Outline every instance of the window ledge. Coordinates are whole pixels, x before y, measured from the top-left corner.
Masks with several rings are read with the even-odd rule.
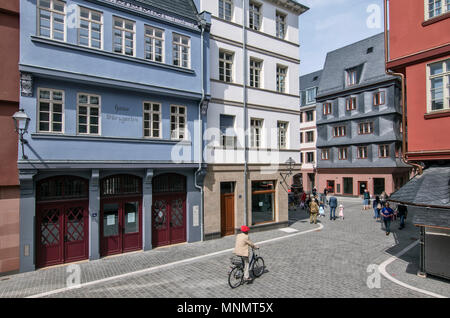
[[[448,12],[447,12],[438,16],[425,20],[422,24],[423,27],[439,22],[448,18],[450,18],[450,11]]]
[[[432,112],[424,114],[424,118],[427,119],[432,119],[446,117],[450,117],[450,110],[444,110],[440,111]]]

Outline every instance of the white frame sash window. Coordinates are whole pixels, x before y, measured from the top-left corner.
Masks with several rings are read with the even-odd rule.
[[[227,21],[232,21],[233,9],[233,0],[218,0],[218,12],[219,18],[223,19]]]
[[[425,19],[430,19],[446,13],[450,11],[450,0],[425,0],[425,11],[426,15]]]
[[[97,49],[103,49],[103,16],[102,12],[97,11],[82,7],[80,7],[79,23],[80,23],[78,31],[78,44],[84,46]]]
[[[287,147],[287,140],[289,123],[287,122],[279,121],[277,122],[278,140],[278,149],[286,149]]]
[[[77,93],[77,134],[84,135],[100,135],[101,107],[101,97],[98,95],[82,93]]]
[[[427,99],[427,109],[429,113],[433,112],[446,111],[450,110],[450,59],[446,59],[441,61],[432,63],[427,66],[427,73],[428,79],[427,84],[428,88]]]
[[[250,122],[251,132],[251,148],[254,148],[259,149],[261,146],[262,139],[263,119],[261,119],[251,118]]]
[[[253,1],[249,3],[249,28],[255,30],[259,31],[261,27],[261,9],[262,5]]]
[[[184,140],[187,138],[186,133],[187,108],[184,106],[176,105],[172,105],[170,106],[171,112],[171,139],[174,140]]]
[[[44,37],[60,41],[66,41],[66,6],[65,2],[57,0],[38,0],[37,7],[38,35]]]
[[[233,71],[234,53],[228,51],[220,50],[219,53],[219,80],[222,81],[230,83],[234,82],[233,81]]]
[[[173,33],[173,38],[172,42],[173,50],[173,65],[180,67],[186,68],[190,68],[190,38],[179,34]]]
[[[135,42],[136,27],[136,23],[133,21],[125,19],[118,17],[113,17],[113,51],[116,53],[134,57],[136,53],[135,47],[136,41]]]
[[[278,11],[276,11],[276,37],[280,38],[281,39],[285,39],[286,35],[286,25],[287,15]]]
[[[148,101],[143,102],[143,138],[157,138],[161,139],[162,137],[161,111],[161,105],[162,104]]]
[[[59,90],[43,88],[39,88],[38,90],[37,129],[38,132],[56,133],[64,133],[64,90]]]
[[[286,92],[286,82],[287,77],[288,69],[287,67],[281,65],[277,65],[276,85],[277,92],[284,93]]]
[[[250,70],[249,74],[250,78],[250,87],[259,88],[261,88],[261,83],[262,65],[262,61],[257,59],[251,58],[250,59]]]
[[[149,26],[145,25],[145,31],[144,58],[151,61],[163,63],[164,61],[164,30]]]

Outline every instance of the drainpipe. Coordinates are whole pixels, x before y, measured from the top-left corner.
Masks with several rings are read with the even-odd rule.
[[[388,49],[388,38],[387,29],[388,23],[387,19],[388,11],[388,3],[387,5],[388,0],[384,0],[384,29],[385,51],[385,72],[387,75],[396,76],[400,77],[401,81],[402,101],[402,154],[401,158],[404,163],[413,166],[418,170],[418,174],[422,175],[423,171],[423,167],[421,165],[408,161],[406,154],[407,152],[407,144],[406,139],[407,141],[406,122],[407,118],[406,117],[406,99],[405,95],[406,93],[405,78],[405,74],[393,72],[387,69],[387,63],[389,62]]]
[[[248,130],[248,124],[247,119],[248,115],[247,102],[247,80],[248,76],[247,59],[247,51],[246,44],[247,40],[246,35],[246,24],[247,20],[246,17],[247,13],[246,6],[247,0],[243,0],[243,24],[242,28],[243,44],[243,91],[244,113],[244,132],[245,136],[244,149],[244,208],[244,225],[247,225],[248,221]]]
[[[204,241],[204,193],[203,186],[198,185],[197,180],[197,175],[202,172],[203,156],[203,131],[202,110],[202,106],[205,100],[205,93],[204,62],[204,32],[206,25],[205,21],[202,18],[200,22],[201,32],[201,76],[202,90],[201,88],[202,96],[199,104],[198,111],[198,115],[199,131],[200,135],[198,139],[199,143],[199,160],[198,169],[195,173],[194,183],[195,187],[199,190],[201,194],[200,207],[200,223],[201,237],[201,241]]]

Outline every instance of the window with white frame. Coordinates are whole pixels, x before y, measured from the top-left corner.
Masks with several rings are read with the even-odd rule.
[[[286,15],[277,11],[276,14],[276,36],[279,38],[284,39],[286,35]]]
[[[428,14],[427,18],[429,19],[440,15],[445,13],[450,12],[450,0],[425,0],[425,6],[426,4]]]
[[[346,136],[346,126],[336,126],[338,127],[333,127],[333,136],[336,137],[341,137]]]
[[[372,122],[366,122],[362,123],[359,123],[359,127],[358,134],[362,135],[363,134],[372,134],[374,131],[374,123]]]
[[[361,146],[359,147],[358,148],[358,159],[367,159],[368,155],[368,147],[366,146]]]
[[[161,129],[161,104],[152,102],[143,102],[143,127],[144,131],[143,132],[144,138],[162,138]]]
[[[317,87],[315,87],[306,90],[306,103],[311,103],[315,102],[316,97],[317,93]]]
[[[249,27],[254,30],[260,30],[261,24],[261,5],[257,3],[253,2],[250,2],[249,7]]]
[[[113,36],[113,42],[114,52],[130,56],[135,56],[135,22],[116,17],[114,17]]]
[[[338,149],[338,159],[341,160],[347,160],[348,154],[348,148],[346,147],[342,147]]]
[[[322,149],[321,154],[321,160],[329,160],[330,156],[330,149]]]
[[[145,53],[145,59],[157,62],[163,62],[163,55],[164,31],[150,26],[145,26],[145,43],[144,47]]]
[[[262,65],[262,61],[255,59],[251,58],[250,61],[250,85],[251,87],[260,88],[261,86],[261,77]]]
[[[235,131],[234,127],[235,125],[235,116],[230,115],[220,114],[220,132],[221,136],[220,141],[221,143],[221,147],[234,149],[236,146],[237,137]]]
[[[278,92],[285,93],[286,89],[286,84],[287,72],[288,68],[280,65],[277,65],[276,85],[276,88]]]
[[[252,119],[250,120],[251,134],[251,147],[254,148],[259,148],[261,147],[262,133],[263,120],[261,119]]]
[[[85,46],[98,49],[102,49],[102,34],[103,22],[102,13],[100,12],[81,7],[80,8],[80,26],[78,34],[78,41],[79,45]]]
[[[306,142],[309,143],[314,142],[314,131],[307,131],[306,134]]]
[[[184,106],[180,106],[172,105],[171,108],[171,139],[182,140],[186,138],[186,107]]]
[[[379,157],[382,158],[388,158],[389,156],[389,145],[379,145]]]
[[[64,98],[64,91],[58,90],[39,88],[38,91],[38,131],[41,132],[62,133],[63,131]]]
[[[233,67],[234,53],[221,50],[219,52],[219,79],[220,81],[229,82],[229,83],[233,82]]]
[[[278,138],[278,149],[286,149],[287,147],[287,142],[288,126],[288,122],[283,122],[279,121],[277,122]]]
[[[448,110],[450,109],[449,101],[450,99],[450,59],[434,63],[428,65],[428,86],[429,88],[428,93],[428,112]]]
[[[61,41],[65,41],[65,2],[57,0],[38,0],[37,8],[38,16],[38,35],[44,37],[52,39]]]
[[[100,133],[100,96],[88,94],[80,93],[78,96],[77,110],[78,126],[78,134],[82,134],[99,135]]]
[[[219,8],[219,16],[220,18],[225,20],[230,21],[232,20],[233,0],[218,0]]]
[[[173,65],[185,68],[189,68],[190,58],[190,39],[189,37],[176,34],[173,34]]]

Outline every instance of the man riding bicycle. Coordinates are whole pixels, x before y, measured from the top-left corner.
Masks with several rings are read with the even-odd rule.
[[[245,267],[244,268],[244,280],[248,282],[252,280],[249,277],[249,247],[251,247],[257,249],[259,248],[249,239],[248,233],[250,229],[249,228],[249,227],[245,225],[241,227],[241,233],[236,236],[236,242],[234,252],[237,256],[239,256],[243,258]]]

